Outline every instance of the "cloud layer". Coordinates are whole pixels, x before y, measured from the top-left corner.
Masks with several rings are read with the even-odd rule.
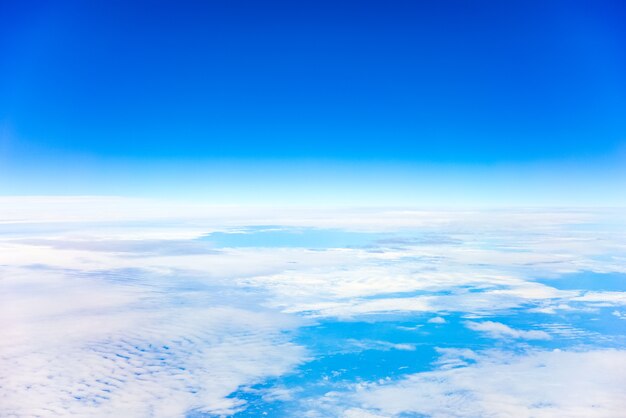
[[[626,291],[615,278],[610,289],[559,286],[559,281],[575,272],[591,275],[586,284],[602,279],[604,273],[626,273],[626,247],[617,216],[587,211],[430,212],[406,210],[323,210],[287,209],[279,212],[221,208],[206,214],[196,206],[171,216],[164,210],[116,198],[104,199],[102,210],[87,210],[103,202],[93,197],[64,212],[69,201],[49,198],[50,212],[0,208],[0,336],[0,416],[139,416],[172,417],[193,414],[234,414],[260,402],[284,403],[288,415],[371,417],[417,414],[432,416],[612,416],[625,409],[623,319]],[[340,230],[367,240],[351,246],[306,247],[312,237],[299,237],[298,245],[260,246],[254,238],[244,246],[216,244],[237,240],[211,240],[211,234],[252,234],[260,225],[285,235],[315,230],[314,241]],[[360,323],[373,327],[363,334],[356,333]],[[431,364],[429,355],[437,349],[438,360]],[[315,338],[304,338],[313,329]]]
[[[577,417],[617,417],[622,415],[626,407],[626,351],[603,350],[586,352],[565,352],[561,351],[537,352],[521,355],[498,352],[475,353],[471,351],[447,352],[444,357],[446,361],[460,360],[466,365],[450,368],[443,367],[439,370],[411,375],[398,381],[365,383],[356,385],[350,392],[334,392],[317,401],[323,408],[311,408],[308,416],[324,416],[329,413],[347,417],[365,416],[387,417],[411,414],[436,418],[453,417],[550,417],[558,416]]]

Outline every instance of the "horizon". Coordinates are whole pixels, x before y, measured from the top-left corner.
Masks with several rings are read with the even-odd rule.
[[[567,417],[618,418],[626,412],[626,2],[621,0],[433,1],[140,0],[0,1],[0,417],[246,418]]]

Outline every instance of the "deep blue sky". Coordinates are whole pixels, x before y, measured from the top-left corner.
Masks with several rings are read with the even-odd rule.
[[[141,164],[167,160],[186,161],[248,160],[263,161],[328,160],[351,163],[363,161],[459,165],[526,163],[549,160],[595,158],[618,153],[626,142],[626,7],[625,1],[583,1],[338,1],[200,1],[196,2],[66,1],[51,2],[1,1],[0,13],[0,148],[5,166],[38,171],[49,165],[85,164],[86,159]],[[5,177],[18,171],[5,171]]]

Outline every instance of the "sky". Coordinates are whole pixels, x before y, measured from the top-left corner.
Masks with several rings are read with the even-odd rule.
[[[620,1],[541,1],[337,2],[223,1],[201,2],[4,1],[0,3],[0,195],[106,195],[187,199],[224,203],[303,203],[401,205],[540,205],[613,206],[626,204],[626,143],[626,6]]]
[[[24,417],[340,417],[344,418],[459,417],[617,417],[626,408],[626,1],[284,1],[12,1],[0,2],[0,416]]]

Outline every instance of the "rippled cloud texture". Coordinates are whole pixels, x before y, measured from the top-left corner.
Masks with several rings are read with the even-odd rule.
[[[626,223],[619,211],[579,210],[420,211],[404,209],[297,209],[205,207],[111,198],[3,198],[0,213],[0,416],[61,416],[188,417],[234,416],[371,417],[418,416],[499,417],[520,416],[619,417],[626,408]]]

